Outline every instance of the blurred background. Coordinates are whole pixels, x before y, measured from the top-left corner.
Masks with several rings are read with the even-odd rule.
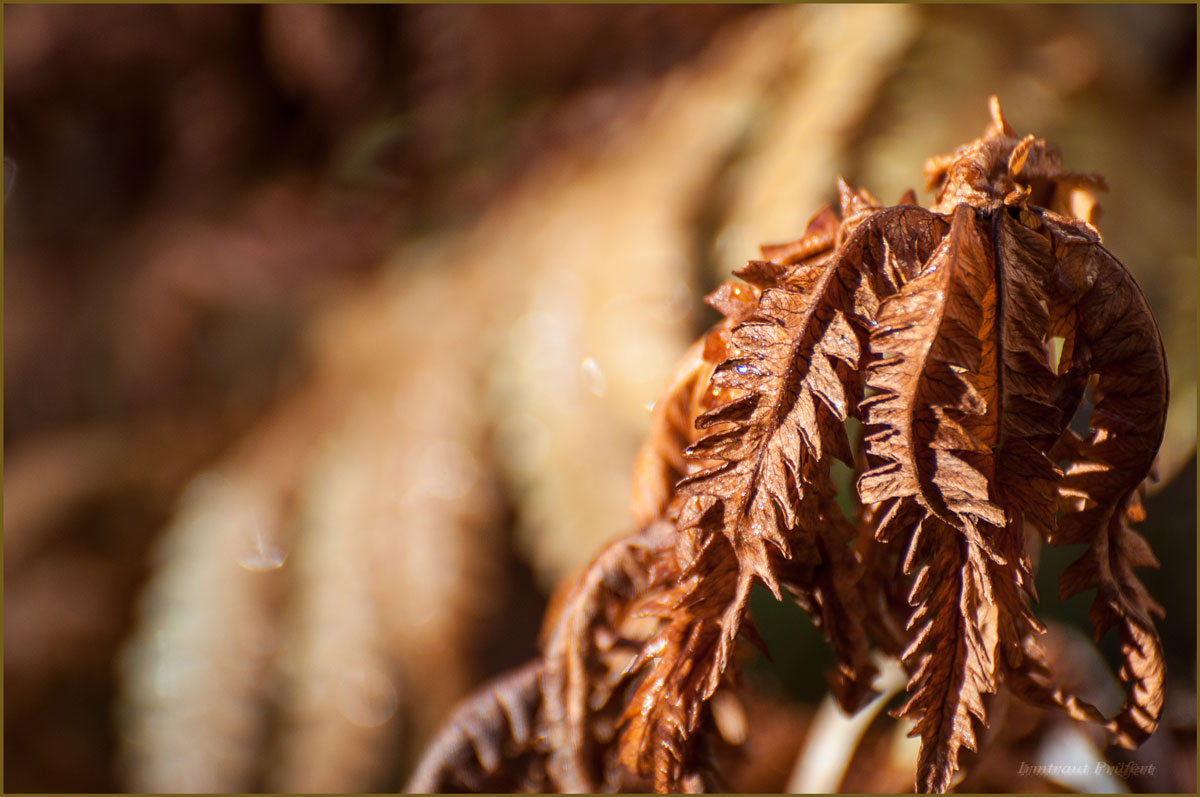
[[[676,357],[713,318],[699,298],[765,242],[794,238],[843,177],[892,203],[906,187],[923,189],[922,163],[983,133],[993,92],[1014,128],[1061,145],[1068,169],[1104,173],[1110,186],[1098,224],[1107,245],[1136,277],[1157,315],[1169,356],[1173,401],[1144,532],[1163,564],[1143,577],[1169,615],[1160,625],[1170,671],[1164,728],[1138,752],[1102,751],[1109,761],[1139,763],[1100,787],[1195,793],[1196,13],[1194,6],[63,6],[7,4],[4,15],[4,331],[4,790],[8,792],[379,792],[399,789],[451,704],[480,681],[530,657],[549,590],[630,523],[626,502],[633,453]],[[775,658],[748,663],[746,708],[753,733],[727,756],[730,786],[748,792],[783,789],[820,716],[830,655],[800,611],[762,594],[753,609]],[[1038,711],[1008,707],[968,789],[1040,792],[1099,786],[1017,775],[1019,762],[1060,761],[1072,744],[1103,741]],[[1088,594],[1059,603],[1054,583],[1078,550],[1046,550],[1038,583],[1056,664],[1099,702],[1116,701],[1115,639],[1089,644]],[[842,788],[860,791],[911,791],[911,748],[882,713],[867,729]]]

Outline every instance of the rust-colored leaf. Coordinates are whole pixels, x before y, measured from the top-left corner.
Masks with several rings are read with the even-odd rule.
[[[925,166],[935,202],[926,210],[908,193],[892,208],[839,180],[840,215],[822,208],[798,240],[772,245],[706,299],[725,317],[689,349],[652,416],[652,428],[638,456],[632,495],[637,531],[608,546],[560,595],[546,625],[537,701],[527,679],[519,686],[527,707],[540,700],[536,727],[547,748],[539,769],[516,765],[527,788],[536,769],[548,789],[693,791],[718,784],[707,738],[715,724],[709,702],[719,687],[734,686],[736,639],[761,643],[746,614],[750,589],[759,580],[780,599],[785,590],[818,624],[837,658],[830,684],[843,709],[854,712],[872,696],[871,645],[905,665],[908,699],[897,711],[921,740],[914,785],[922,793],[951,790],[962,766],[961,751],[980,749],[993,695],[1007,684],[1010,693],[1108,728],[1118,743],[1134,747],[1153,733],[1163,709],[1163,654],[1150,616],[1163,613],[1133,572],[1158,562],[1132,525],[1144,516],[1139,494],[1163,435],[1168,386],[1162,346],[1151,312],[1128,272],[1100,243],[1093,190],[1104,187],[1100,177],[1064,171],[1059,150],[1034,136],[1019,137],[991,98],[992,122],[981,138]],[[1037,640],[1046,630],[1034,614],[1033,550],[1041,542],[1089,546],[1061,577],[1062,596],[1095,589],[1091,618],[1097,637],[1118,628],[1129,695],[1111,719],[1058,683]],[[498,739],[525,737],[496,723],[495,695],[463,710],[454,743],[438,755],[490,773]],[[838,506],[832,464],[836,458],[854,468],[857,506],[852,520]],[[1067,425],[1090,401],[1089,433],[1080,438]],[[482,726],[489,741],[467,756],[465,739]],[[863,435],[853,450],[848,421],[862,421]]]
[[[475,792],[540,791],[545,782],[544,753],[538,748],[534,717],[541,700],[542,662],[536,659],[501,676],[465,698],[453,711],[447,722],[428,747],[420,764],[404,789],[409,793],[432,793],[467,790]]]

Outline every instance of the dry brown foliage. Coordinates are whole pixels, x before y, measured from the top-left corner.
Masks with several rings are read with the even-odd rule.
[[[633,477],[636,532],[607,546],[581,575],[561,589],[544,624],[541,657],[460,705],[409,783],[411,792],[461,789],[701,791],[719,787],[711,746],[717,725],[714,696],[735,685],[734,643],[739,636],[758,641],[746,611],[755,581],[806,609],[837,655],[830,686],[844,709],[854,713],[872,697],[871,642],[908,671],[907,700],[895,714],[912,722],[921,745],[915,778],[918,792],[944,792],[953,786],[962,748],[974,750],[1000,685],[1028,701],[1104,726],[1123,747],[1138,746],[1156,729],[1163,708],[1164,660],[1151,615],[1162,613],[1133,572],[1158,563],[1132,524],[1144,518],[1139,493],[1163,437],[1168,378],[1158,329],[1141,292],[1092,225],[1100,176],[1064,171],[1058,149],[1033,136],[1017,137],[992,98],[990,125],[981,138],[925,165],[934,204],[919,208],[911,194],[887,208],[866,191],[840,182],[840,217],[825,207],[794,242],[771,246],[707,298],[725,317],[691,348],[657,407]],[[1046,631],[1034,614],[1033,560],[1041,543],[1088,545],[1060,582],[1063,597],[1095,589],[1091,618],[1097,638],[1115,626],[1120,634],[1127,698],[1111,718],[1068,691],[1050,669],[1037,637]],[[849,518],[838,505],[831,467],[835,458],[855,469],[858,512]],[[1079,411],[1088,413],[1085,433],[1070,428]],[[855,442],[849,421],[862,423]]]

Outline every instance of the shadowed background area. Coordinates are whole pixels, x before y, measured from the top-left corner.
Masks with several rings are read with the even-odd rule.
[[[1108,246],[1135,276],[1156,313],[1169,357],[1173,399],[1148,519],[1140,526],[1163,565],[1143,578],[1169,615],[1159,624],[1170,669],[1164,729],[1138,752],[1107,751],[1110,760],[1156,765],[1155,774],[1119,780],[1130,791],[1195,792],[1196,8],[1189,6],[72,6],[6,5],[4,12],[4,155],[13,185],[4,205],[4,512],[5,790],[9,792],[395,791],[450,706],[476,683],[531,656],[549,590],[628,525],[629,470],[652,403],[688,342],[713,319],[700,297],[765,243],[795,237],[843,177],[889,202],[922,183],[922,164],[983,132],[988,94],[998,94],[1011,125],[1060,145],[1068,169],[1104,173],[1110,187],[1098,225]],[[783,789],[827,690],[822,672],[833,660],[802,612],[759,594],[753,610],[774,657],[749,664],[746,741],[725,751],[731,789]],[[1050,782],[1018,772],[1074,739],[1043,714],[1012,712],[964,790],[1036,791],[1093,785]],[[1056,660],[1104,701],[1116,642],[1087,643],[1088,594],[1060,603],[1054,582],[1076,551],[1046,550],[1039,575],[1040,615],[1056,621]],[[841,787],[850,791],[906,791],[912,782],[899,724],[881,715],[866,731]]]

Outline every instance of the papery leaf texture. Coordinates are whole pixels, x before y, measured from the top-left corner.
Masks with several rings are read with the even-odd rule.
[[[724,317],[690,348],[652,414],[651,429],[636,461],[632,494],[634,531],[606,547],[583,572],[558,590],[546,621],[539,659],[461,707],[426,758],[415,786],[445,785],[453,761],[464,767],[458,786],[473,787],[503,769],[523,788],[569,791],[692,791],[719,788],[721,774],[712,754],[713,694],[738,685],[738,639],[763,644],[747,614],[751,587],[761,582],[780,600],[785,592],[811,615],[835,654],[830,688],[844,710],[853,714],[874,696],[872,650],[900,661],[908,674],[907,699],[895,712],[921,740],[914,786],[921,792],[949,792],[968,761],[960,754],[984,747],[991,703],[1003,685],[1023,699],[1105,727],[1117,743],[1135,747],[1152,734],[1163,712],[1163,652],[1152,618],[1164,614],[1133,571],[1158,564],[1134,525],[1145,517],[1140,493],[1163,435],[1169,385],[1161,339],[1145,298],[1093,225],[1099,176],[1064,171],[1058,149],[1033,136],[1018,137],[992,97],[990,124],[981,138],[925,165],[934,202],[921,208],[910,191],[893,207],[839,180],[840,213],[823,207],[796,241],[771,244],[706,299]],[[1097,637],[1117,628],[1128,695],[1110,718],[1057,682],[1037,639],[1046,630],[1033,612],[1036,547],[1041,544],[1088,546],[1060,578],[1062,597],[1095,589],[1090,617]],[[854,470],[851,517],[838,504],[834,459]],[[1090,409],[1085,434],[1071,430],[1072,418]]]

